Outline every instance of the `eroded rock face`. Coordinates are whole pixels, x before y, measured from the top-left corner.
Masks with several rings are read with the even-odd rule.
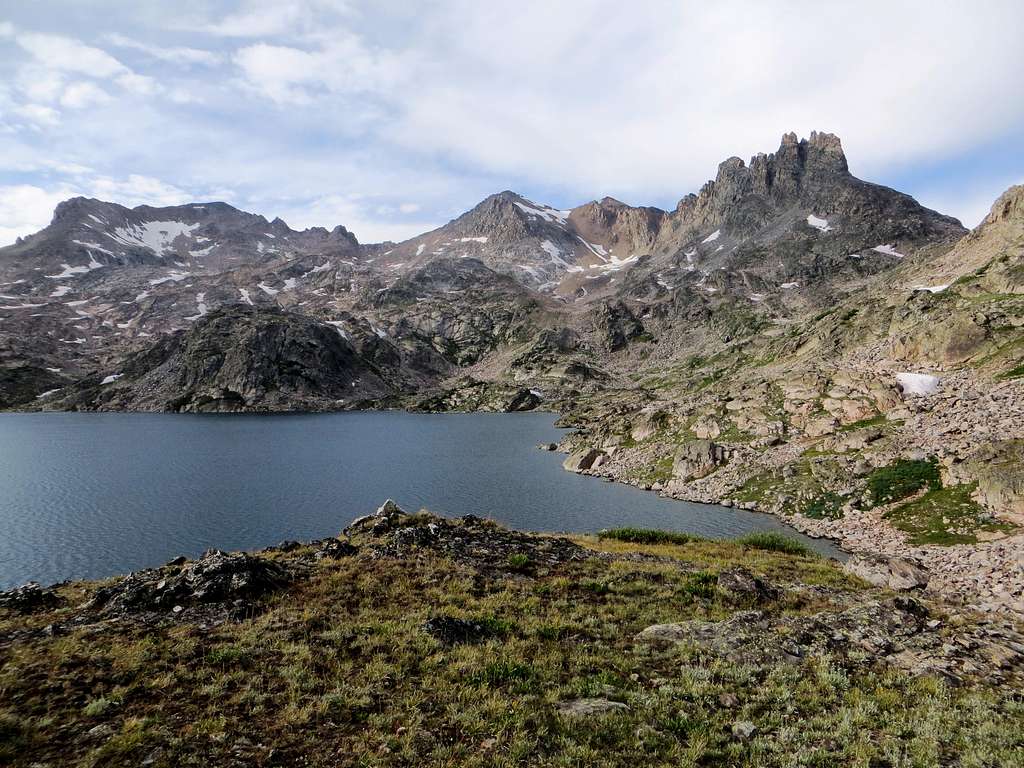
[[[966,463],[965,472],[978,483],[975,496],[984,506],[1009,520],[1024,525],[1024,443],[1014,441],[1000,441],[983,447]]]
[[[881,555],[859,554],[851,557],[843,566],[846,571],[876,586],[892,589],[898,591],[919,590],[927,587],[929,580],[929,573],[918,561],[908,558],[893,557]]]
[[[298,314],[237,306],[209,314],[188,331],[165,337],[152,348],[127,359],[115,380],[85,380],[65,402],[80,409],[109,410],[231,411],[290,410],[300,406],[311,411],[338,407],[338,403],[382,396],[389,390],[374,370],[334,328]]]

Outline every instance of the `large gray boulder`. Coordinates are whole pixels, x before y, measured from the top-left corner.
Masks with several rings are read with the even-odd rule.
[[[728,453],[724,447],[709,440],[694,440],[684,444],[678,449],[674,459],[673,468],[673,474],[676,479],[686,482],[707,476],[728,459]]]
[[[846,571],[874,585],[899,591],[905,591],[925,588],[929,581],[929,574],[922,564],[915,559],[874,554],[862,554],[851,557],[843,566]]]
[[[593,448],[584,448],[569,455],[563,462],[564,469],[573,472],[578,472],[593,469],[599,467],[603,462],[607,456],[606,452]]]

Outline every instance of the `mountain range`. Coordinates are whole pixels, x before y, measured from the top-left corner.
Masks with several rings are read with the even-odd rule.
[[[805,532],[835,538],[849,549],[904,557],[934,572],[934,588],[984,609],[1024,611],[1024,535],[1024,284],[1024,187],[1011,187],[973,232],[900,192],[853,177],[837,136],[815,132],[806,140],[787,133],[774,153],[724,160],[713,179],[670,211],[634,206],[606,197],[565,211],[508,191],[493,195],[446,225],[401,243],[362,244],[342,226],[302,230],[218,203],[130,208],[80,197],[61,203],[49,227],[0,250],[0,407],[25,410],[236,411],[320,411],[383,407],[436,411],[545,409],[561,412],[567,468],[696,501],[731,504],[781,514]]]
[[[950,245],[966,233],[956,220],[928,210],[908,196],[851,176],[838,137],[814,132],[808,141],[787,133],[775,154],[727,159],[700,192],[682,197],[674,211],[630,206],[608,197],[563,211],[509,192],[496,193],[447,225],[402,243],[362,245],[342,226],[294,231],[281,219],[268,220],[221,203],[132,208],[78,197],[59,204],[49,227],[0,251],[0,338],[4,355],[0,402],[7,407],[34,406],[45,391],[44,406],[159,409],[270,409],[351,407],[387,395],[402,395],[437,387],[469,366],[497,360],[517,346],[567,327],[573,344],[613,351],[645,333],[645,324],[742,311],[767,317],[794,315],[812,306],[824,306],[865,277],[894,268],[907,254]],[[332,328],[342,346],[375,372],[373,377],[354,375],[345,389],[323,386],[314,370],[302,386],[266,380],[233,387],[237,375],[218,371],[214,383],[185,380],[125,395],[136,367],[195,345],[161,339],[167,335],[205,336],[209,325],[225,330],[223,316],[242,318],[246,307],[265,325],[304,335],[319,325]],[[234,338],[254,360],[239,362],[239,370],[266,367],[268,351]],[[78,396],[90,381],[114,377],[119,385]],[[247,321],[227,331],[232,336],[256,321]]]

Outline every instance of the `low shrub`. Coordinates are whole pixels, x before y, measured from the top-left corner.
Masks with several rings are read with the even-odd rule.
[[[736,541],[745,547],[794,555],[801,555],[806,556],[814,553],[803,543],[777,532],[756,532],[745,535]]]
[[[599,540],[610,539],[630,543],[650,545],[655,544],[666,544],[679,545],[696,542],[703,541],[702,537],[688,533],[650,529],[628,528],[604,529],[598,533]]]

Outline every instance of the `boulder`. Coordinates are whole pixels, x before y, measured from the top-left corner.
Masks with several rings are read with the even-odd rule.
[[[641,442],[653,436],[666,427],[669,421],[669,414],[664,411],[657,409],[652,410],[645,410],[638,415],[631,427],[631,436],[634,441]]]
[[[929,581],[929,573],[916,559],[870,554],[853,555],[844,565],[844,570],[876,586],[902,591],[926,588]]]
[[[604,460],[607,454],[603,451],[595,448],[585,448],[573,453],[563,461],[563,467],[567,470],[573,472],[578,472],[592,469],[598,467]]]
[[[529,389],[520,389],[506,405],[504,409],[507,412],[518,412],[534,410],[541,404],[542,399],[536,391]]]
[[[50,589],[41,587],[37,582],[29,582],[21,586],[0,593],[0,608],[24,614],[33,612],[42,609],[54,608],[59,602],[57,595]]]
[[[691,428],[693,432],[698,438],[705,439],[712,439],[717,437],[721,434],[722,430],[720,422],[712,416],[703,416],[693,423]]]
[[[678,449],[673,462],[673,474],[676,479],[686,482],[704,477],[712,472],[727,460],[727,453],[725,448],[709,440],[694,440],[684,444]]]
[[[717,587],[719,591],[735,602],[758,604],[777,599],[781,596],[781,590],[742,567],[738,567],[721,572],[718,577]]]
[[[211,549],[200,558],[171,573],[166,569],[142,571],[130,575],[109,586],[99,588],[88,606],[108,614],[124,614],[148,611],[168,612],[189,605],[233,602],[237,600],[252,600],[283,588],[293,581],[293,574],[279,562],[243,553],[228,553]]]
[[[336,538],[330,538],[323,541],[314,553],[314,557],[319,560],[326,559],[337,559],[352,556],[358,553],[358,549],[349,542]]]

